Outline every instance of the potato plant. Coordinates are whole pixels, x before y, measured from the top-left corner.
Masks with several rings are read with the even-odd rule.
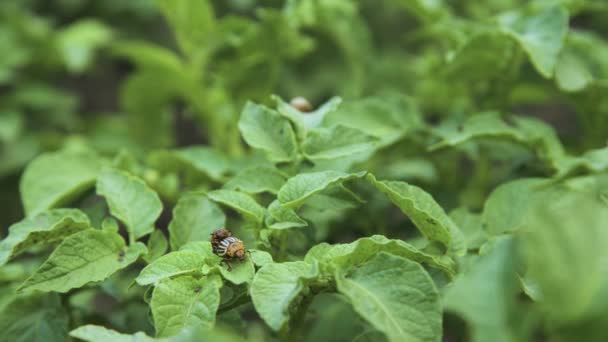
[[[0,341],[536,341],[606,341],[608,316],[608,96],[608,3],[582,0],[402,1],[307,0],[261,1],[160,0],[131,8],[112,1],[95,9],[99,17],[55,27],[35,12],[37,2],[0,5],[0,15],[17,19],[0,23],[1,43],[23,49],[0,62],[0,85],[10,91],[0,97],[0,180],[7,190],[1,201],[23,205],[23,217],[9,226],[0,242]],[[117,92],[116,113],[79,114],[77,104],[57,105],[62,98],[41,68],[96,77],[125,63],[130,66],[118,84],[105,85]],[[155,21],[163,24],[170,39],[147,34],[141,27]],[[233,235],[220,253],[217,229],[226,229]],[[229,242],[241,240],[246,251],[226,252]],[[118,13],[126,14],[124,26],[111,26]],[[43,43],[50,65],[33,49]],[[0,211],[6,218],[15,216],[14,204]],[[36,121],[50,107],[48,120]],[[57,18],[71,17],[55,8]],[[18,198],[9,190],[18,185]]]

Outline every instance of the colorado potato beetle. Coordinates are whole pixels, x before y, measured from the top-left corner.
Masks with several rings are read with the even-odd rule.
[[[231,232],[222,228],[218,229],[211,234],[211,243],[213,248],[213,252],[224,259],[224,261],[228,261],[236,259],[242,261],[245,259],[246,249],[243,242],[239,239],[233,236]]]

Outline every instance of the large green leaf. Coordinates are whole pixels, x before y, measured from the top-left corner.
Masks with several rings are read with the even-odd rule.
[[[213,39],[213,33],[215,25],[215,17],[212,4],[208,1],[187,0],[181,1],[159,0],[159,6],[173,30],[180,46],[185,53],[192,55],[198,53],[203,49],[208,48]]]
[[[208,241],[212,232],[219,228],[224,227],[226,219],[225,215],[217,205],[211,201],[203,193],[191,193],[181,197],[173,210],[173,217],[169,225],[171,250],[176,250],[187,243],[195,241]]]
[[[441,242],[452,251],[457,254],[463,254],[466,250],[464,237],[458,228],[432,196],[423,190],[417,187],[401,181],[377,181],[373,175],[369,174],[367,179],[381,191],[385,193],[391,200],[395,204],[406,214],[423,235],[429,239]]]
[[[450,275],[455,275],[455,262],[448,257],[441,257],[428,254],[421,251],[412,245],[404,241],[395,239],[389,239],[381,235],[372,235],[374,236],[359,239],[349,244],[343,244],[329,245],[325,243],[318,244],[309,250],[305,258],[306,261],[318,260],[320,264],[330,263],[336,267],[344,267],[356,265],[364,263],[378,253],[383,252],[402,257],[418,262],[427,264],[432,267],[439,269]]]
[[[533,206],[523,228],[524,253],[527,266],[527,272],[525,277],[537,285],[540,293],[539,304],[546,316],[556,322],[574,322],[597,315],[600,310],[604,310],[603,304],[608,292],[608,280],[606,276],[604,259],[608,258],[606,246],[608,242],[608,231],[605,226],[608,221],[608,206],[592,193],[563,192],[556,193]]]
[[[38,157],[28,165],[21,179],[20,188],[23,204],[27,215],[34,215],[51,208],[62,206],[77,198],[92,187],[102,167],[102,162],[97,156],[87,153],[56,152],[43,154]]]
[[[89,342],[103,342],[107,341],[120,342],[153,342],[158,340],[148,336],[142,332],[138,332],[132,335],[122,334],[116,331],[100,326],[90,324],[88,325],[81,326],[74,330],[70,331],[70,336]]]
[[[227,189],[232,189],[241,191],[252,194],[265,192],[269,192],[275,194],[279,191],[280,187],[285,183],[285,175],[275,168],[266,166],[256,166],[245,169],[240,172],[223,186]]]
[[[513,232],[519,229],[524,223],[528,211],[543,192],[542,185],[547,181],[540,178],[521,178],[501,185],[494,190],[485,202],[482,217],[482,224],[485,230],[491,235],[495,235]]]
[[[205,175],[214,180],[218,181],[222,180],[229,167],[229,163],[226,157],[215,149],[203,146],[191,146],[185,148],[179,149],[173,152],[173,156],[180,162],[196,171]]]
[[[194,327],[185,329],[177,335],[165,338],[153,338],[140,331],[133,334],[123,334],[111,329],[96,325],[88,324],[75,329],[70,332],[70,336],[89,342],[104,342],[108,341],[119,342],[180,342],[203,341],[226,342],[240,342],[244,340],[237,335],[229,333],[225,330],[215,329],[211,329],[203,327]]]
[[[577,172],[600,173],[608,170],[608,147],[601,148],[589,150],[580,156],[568,156],[559,160],[560,162],[558,166],[559,170],[555,178],[561,179]]]
[[[96,49],[110,42],[112,35],[112,31],[101,22],[91,19],[83,19],[71,24],[57,33],[57,43],[59,51],[69,71],[77,73],[83,72],[91,63]]]
[[[143,258],[148,263],[152,262],[160,257],[165,254],[169,243],[168,242],[164,234],[161,230],[154,230],[150,236],[147,243],[148,254],[144,255]]]
[[[155,222],[162,212],[162,204],[157,194],[151,189],[140,179],[121,171],[115,170],[108,170],[100,175],[97,184],[97,193],[106,198],[112,215],[122,221],[127,227],[134,240],[151,233],[153,231]]]
[[[310,197],[334,185],[340,184],[349,180],[364,177],[367,172],[347,173],[336,171],[320,171],[322,172],[305,173],[299,174],[289,179],[281,188],[278,193],[278,201],[285,207],[296,207],[300,205]]]
[[[66,292],[73,288],[81,287],[87,283],[104,280],[117,271],[126,267],[135,261],[142,254],[146,254],[146,248],[141,242],[127,248],[123,239],[118,233],[111,231],[102,231],[89,229],[68,237],[62,242],[42,265],[20,286],[19,290],[30,290]]]
[[[493,30],[485,30],[480,32],[476,32],[463,43],[450,57],[445,71],[448,77],[473,82],[481,82],[500,77],[512,67],[514,57],[515,43],[506,33]]]
[[[378,138],[380,145],[385,145],[390,144],[412,132],[413,131],[422,127],[422,122],[420,112],[412,99],[399,94],[391,93],[347,102],[342,105],[335,111],[328,114],[323,121],[323,125],[327,127],[334,125],[342,125],[360,130],[371,136]]]
[[[263,221],[266,210],[251,197],[249,195],[233,190],[222,190],[209,191],[208,197],[212,200],[230,207],[243,215],[244,217],[259,223]]]
[[[59,241],[64,238],[81,230],[88,228],[90,224],[88,217],[81,211],[77,209],[52,209],[25,219],[9,227],[9,236],[0,242],[0,265],[2,265],[12,258],[25,251],[29,248],[37,245],[50,244]]]
[[[26,296],[20,296],[15,298],[0,310],[0,326],[3,341],[26,342],[63,342],[68,339],[69,319],[69,315],[65,308],[61,304],[60,297],[56,294],[33,294]]]
[[[514,244],[511,238],[502,238],[497,241],[490,251],[478,257],[470,268],[456,278],[446,289],[443,298],[444,310],[461,316],[465,321],[470,329],[470,338],[472,342],[493,341],[517,341],[510,327],[510,322],[516,302],[516,297],[519,290],[519,284],[516,272],[517,265]]]
[[[282,229],[299,228],[308,226],[307,222],[297,215],[295,211],[291,209],[283,207],[276,199],[269,205],[268,210],[268,215],[266,216],[265,223],[267,227],[274,229]]]
[[[483,139],[492,139],[509,141],[526,148],[536,155],[539,160],[555,171],[564,172],[574,166],[574,158],[568,157],[555,131],[552,127],[538,119],[518,116],[512,116],[512,124],[508,123],[502,119],[499,112],[485,112],[473,115],[460,124],[456,125],[449,123],[439,127],[434,131],[442,140],[430,146],[430,151],[450,146],[457,146],[472,141]]]
[[[548,78],[552,77],[561,50],[568,30],[568,13],[562,6],[552,6],[544,9],[536,13],[514,12],[509,12],[504,14],[499,17],[499,22],[502,29],[507,33],[513,36],[516,41],[520,44],[522,48],[528,55],[533,64],[540,74]]]
[[[179,74],[161,70],[156,69],[152,70],[142,70],[135,73],[122,83],[120,91],[120,101],[122,109],[127,115],[128,134],[133,137],[136,142],[143,147],[154,148],[160,148],[172,145],[174,138],[174,133],[172,129],[172,122],[171,113],[168,109],[170,101],[179,93],[184,86],[182,79],[178,78]]]
[[[485,243],[488,238],[487,233],[483,226],[482,219],[482,215],[478,213],[474,213],[463,207],[452,210],[449,214],[450,218],[458,225],[464,236],[466,241],[467,250],[477,250]]]
[[[604,39],[592,32],[580,30],[573,30],[568,33],[565,46],[560,56],[555,71],[556,82],[561,90],[572,92],[580,91],[595,83],[608,79],[608,45]]]
[[[385,334],[390,341],[440,341],[442,334],[442,315],[439,294],[431,278],[421,265],[407,259],[381,252],[359,267],[340,271],[336,276],[337,290],[348,298],[357,313],[377,329]]]
[[[167,337],[176,335],[186,328],[191,327],[205,326],[210,327],[215,324],[216,314],[220,301],[220,294],[221,280],[216,276],[205,277],[198,279],[188,276],[183,276],[172,279],[166,279],[160,282],[154,289],[150,304],[157,336],[160,337]]]
[[[275,111],[261,105],[248,102],[243,110],[239,123],[239,129],[245,140],[250,146],[265,151],[270,159],[277,162],[282,162],[294,160],[297,150],[297,145],[294,131],[289,122]]]
[[[271,254],[265,251],[259,250],[251,249],[249,254],[250,258],[254,264],[256,266],[261,267],[267,264],[272,263],[273,263],[273,259]]]
[[[276,331],[280,330],[286,325],[290,318],[291,313],[298,308],[296,304],[300,298],[308,293],[308,284],[318,276],[318,270],[315,264],[298,261],[294,262],[278,263],[269,263],[262,267],[256,274],[250,289],[250,294],[255,308],[258,313],[270,328]]]
[[[201,272],[206,260],[205,256],[197,252],[191,251],[175,251],[162,256],[144,268],[135,280],[140,285],[145,285],[154,284],[164,279],[183,274],[186,274],[196,272]]]
[[[227,280],[236,285],[238,285],[246,283],[250,284],[254,278],[255,270],[254,265],[252,260],[249,257],[242,261],[237,260],[233,261],[229,261],[230,266],[220,264],[218,267],[221,274],[223,278]]]
[[[306,157],[312,160],[325,159],[331,159],[349,156],[370,151],[374,148],[375,138],[357,129],[341,125],[337,125],[329,128],[318,128],[310,131],[302,145],[302,150]]]
[[[179,55],[172,50],[166,48],[155,44],[143,41],[138,41],[122,40],[112,44],[112,52],[117,55],[128,58],[136,64],[138,68],[148,70],[161,70],[176,75],[181,80],[187,72],[185,63],[181,60]]]

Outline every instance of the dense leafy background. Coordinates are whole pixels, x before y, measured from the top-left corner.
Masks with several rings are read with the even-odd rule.
[[[0,328],[2,341],[166,341],[285,341],[605,341],[608,306],[607,248],[608,238],[608,3],[601,0],[492,0],[488,1],[410,0],[176,0],[100,1],[78,0],[11,0],[0,3],[0,225]],[[244,240],[250,251],[244,263],[233,262],[231,271],[211,250],[208,234],[223,225]],[[288,104],[297,95],[311,101],[315,110],[304,114]]]

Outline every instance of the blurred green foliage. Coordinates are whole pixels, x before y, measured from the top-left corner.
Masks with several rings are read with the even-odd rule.
[[[358,0],[106,0],[10,0],[0,3],[0,226],[0,329],[10,341],[65,340],[68,335],[89,341],[118,340],[180,340],[310,340],[379,341],[498,340],[605,341],[607,283],[603,252],[608,245],[608,146],[608,3],[602,0]],[[206,242],[210,233],[225,224],[252,250],[247,261],[228,271]],[[299,111],[286,100],[302,96],[312,104],[313,112]]]

